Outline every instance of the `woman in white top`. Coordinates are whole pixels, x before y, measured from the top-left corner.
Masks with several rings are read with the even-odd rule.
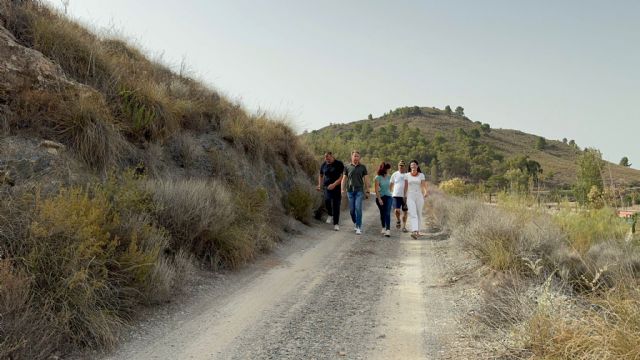
[[[427,187],[425,175],[421,171],[416,160],[412,160],[410,163],[410,172],[406,174],[404,190],[404,194],[408,208],[410,229],[412,238],[416,239],[421,236],[420,232],[422,225],[422,212],[425,199],[427,195]]]

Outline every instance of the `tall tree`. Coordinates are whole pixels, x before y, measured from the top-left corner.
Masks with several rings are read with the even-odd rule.
[[[586,148],[577,159],[577,179],[574,188],[574,193],[578,202],[581,204],[587,203],[589,193],[594,186],[601,192],[603,189],[603,184],[602,171],[604,164],[600,151],[596,149]]]

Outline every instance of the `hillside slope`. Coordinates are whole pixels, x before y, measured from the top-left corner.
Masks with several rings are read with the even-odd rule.
[[[553,175],[548,184],[558,186],[566,186],[575,182],[576,160],[581,151],[578,147],[554,140],[546,140],[545,148],[539,151],[536,147],[539,136],[509,129],[490,129],[488,125],[473,121],[464,116],[429,107],[412,107],[397,109],[384,116],[367,120],[361,120],[345,124],[335,124],[307,133],[302,136],[318,155],[329,148],[337,152],[341,158],[347,158],[349,150],[354,146],[363,151],[365,158],[378,149],[369,148],[372,144],[367,142],[366,136],[361,136],[364,127],[371,127],[366,131],[373,135],[376,130],[393,126],[398,130],[403,128],[416,129],[425,140],[425,144],[411,144],[404,158],[414,157],[423,162],[429,163],[431,159],[427,148],[438,135],[453,142],[461,128],[467,134],[477,131],[475,141],[482,145],[488,145],[498,156],[508,159],[522,154],[540,163],[545,173]],[[608,162],[604,174],[607,183],[611,180],[618,185],[640,183],[640,171]],[[391,139],[389,146],[399,146],[397,140]],[[393,162],[397,159],[383,158],[375,161],[384,160]],[[410,150],[418,149],[417,153]]]
[[[307,222],[318,198],[309,179],[315,169],[314,158],[287,124],[262,114],[252,115],[204,85],[145,57],[141,52],[121,40],[97,36],[37,1],[0,0],[0,358],[42,359],[61,356],[78,347],[112,347],[118,340],[118,333],[141,306],[169,301],[185,284],[196,267],[211,269],[239,267],[273,245],[291,225],[292,217]]]

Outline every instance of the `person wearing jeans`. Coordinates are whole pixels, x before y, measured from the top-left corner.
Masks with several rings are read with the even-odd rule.
[[[391,166],[388,163],[382,162],[377,172],[377,175],[374,180],[375,184],[376,204],[380,212],[380,216],[382,228],[381,232],[385,237],[390,237],[391,208],[392,204],[392,194],[390,190],[390,176],[387,174]]]
[[[359,235],[362,233],[362,211],[364,192],[362,191],[348,191],[347,194],[352,222],[354,223],[354,229],[356,234]]]
[[[366,167],[362,164],[360,162],[361,157],[359,151],[353,150],[351,154],[351,163],[345,166],[344,175],[342,178],[341,188],[343,193],[346,192],[348,197],[351,217],[354,224],[354,228],[356,235],[362,235],[362,210],[363,198],[368,199],[368,175]]]
[[[342,196],[340,187],[344,170],[344,166],[342,162],[336,159],[330,151],[325,152],[325,162],[321,165],[318,181],[317,190],[321,192],[324,188],[324,194],[325,206],[328,213],[327,223],[333,224],[335,232],[339,230],[339,225],[340,209]]]

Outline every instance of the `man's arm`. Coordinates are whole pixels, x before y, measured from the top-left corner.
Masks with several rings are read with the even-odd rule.
[[[343,174],[341,180],[341,192],[346,192],[346,182],[347,178],[346,174]]]
[[[339,173],[341,174],[336,181],[330,184],[329,184],[327,188],[330,190],[334,190],[337,186],[341,186],[342,180],[342,179],[344,176],[345,169],[344,165],[340,162],[338,162],[338,169],[340,170]]]
[[[341,175],[336,181],[328,185],[327,188],[328,190],[332,190],[335,189],[336,186],[340,186],[342,182],[342,177],[343,179],[344,175]]]
[[[322,187],[323,180],[324,178],[323,174],[320,174],[318,177],[318,184],[316,189],[318,190],[316,191],[321,191]]]
[[[406,200],[407,196],[408,184],[408,181],[405,177],[404,184],[404,197]]]

